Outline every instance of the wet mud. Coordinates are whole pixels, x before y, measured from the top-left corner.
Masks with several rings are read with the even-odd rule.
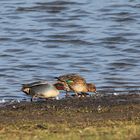
[[[11,124],[27,122],[30,122],[38,124],[39,123],[39,127],[43,127],[39,122],[45,122],[54,124],[65,123],[69,125],[69,127],[80,126],[80,127],[84,127],[89,126],[101,121],[112,120],[129,120],[140,119],[140,95],[138,94],[131,94],[127,95],[116,95],[98,96],[98,95],[91,97],[87,97],[75,98],[77,97],[68,98],[60,100],[34,101],[36,102],[25,102],[15,103],[10,105],[6,105],[0,108],[0,122],[1,126],[5,124],[7,125]]]

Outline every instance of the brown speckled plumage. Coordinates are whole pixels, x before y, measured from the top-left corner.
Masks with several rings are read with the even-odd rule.
[[[96,88],[94,84],[92,83],[86,83],[86,80],[81,76],[77,74],[65,74],[67,75],[63,75],[55,78],[59,79],[57,80],[60,82],[64,85],[64,89],[66,92],[71,91],[75,92],[76,94],[81,93],[92,92],[96,92]]]

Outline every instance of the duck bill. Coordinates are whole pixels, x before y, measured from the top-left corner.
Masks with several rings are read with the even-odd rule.
[[[96,93],[97,92],[96,89],[96,85],[94,88],[94,92]]]

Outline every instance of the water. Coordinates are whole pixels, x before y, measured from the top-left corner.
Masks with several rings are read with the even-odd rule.
[[[20,91],[22,83],[32,82],[38,80],[45,80],[52,81],[54,76],[57,76],[65,73],[78,73],[85,77],[88,82],[94,82],[97,86],[98,91],[118,91],[128,93],[131,91],[137,91],[140,87],[140,8],[140,4],[139,0],[93,0],[84,0],[80,1],[74,0],[29,0],[21,0],[23,1],[15,0],[1,0],[0,3],[0,76],[0,99],[2,103],[5,100],[25,100],[29,98],[26,95]]]

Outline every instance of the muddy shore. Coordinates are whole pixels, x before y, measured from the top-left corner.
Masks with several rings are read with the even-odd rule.
[[[140,94],[131,94],[129,95],[120,95],[98,96],[82,98],[70,98],[59,100],[52,100],[33,102],[25,102],[17,103],[5,106],[0,108],[0,134],[4,140],[6,134],[10,129],[30,131],[34,129],[38,131],[38,129],[42,131],[47,130],[48,133],[57,133],[69,131],[72,129],[85,129],[93,126],[96,127],[105,127],[112,124],[106,122],[128,122],[134,122],[134,124],[140,124]],[[140,138],[139,134],[133,138]],[[61,127],[64,126],[64,128]]]

